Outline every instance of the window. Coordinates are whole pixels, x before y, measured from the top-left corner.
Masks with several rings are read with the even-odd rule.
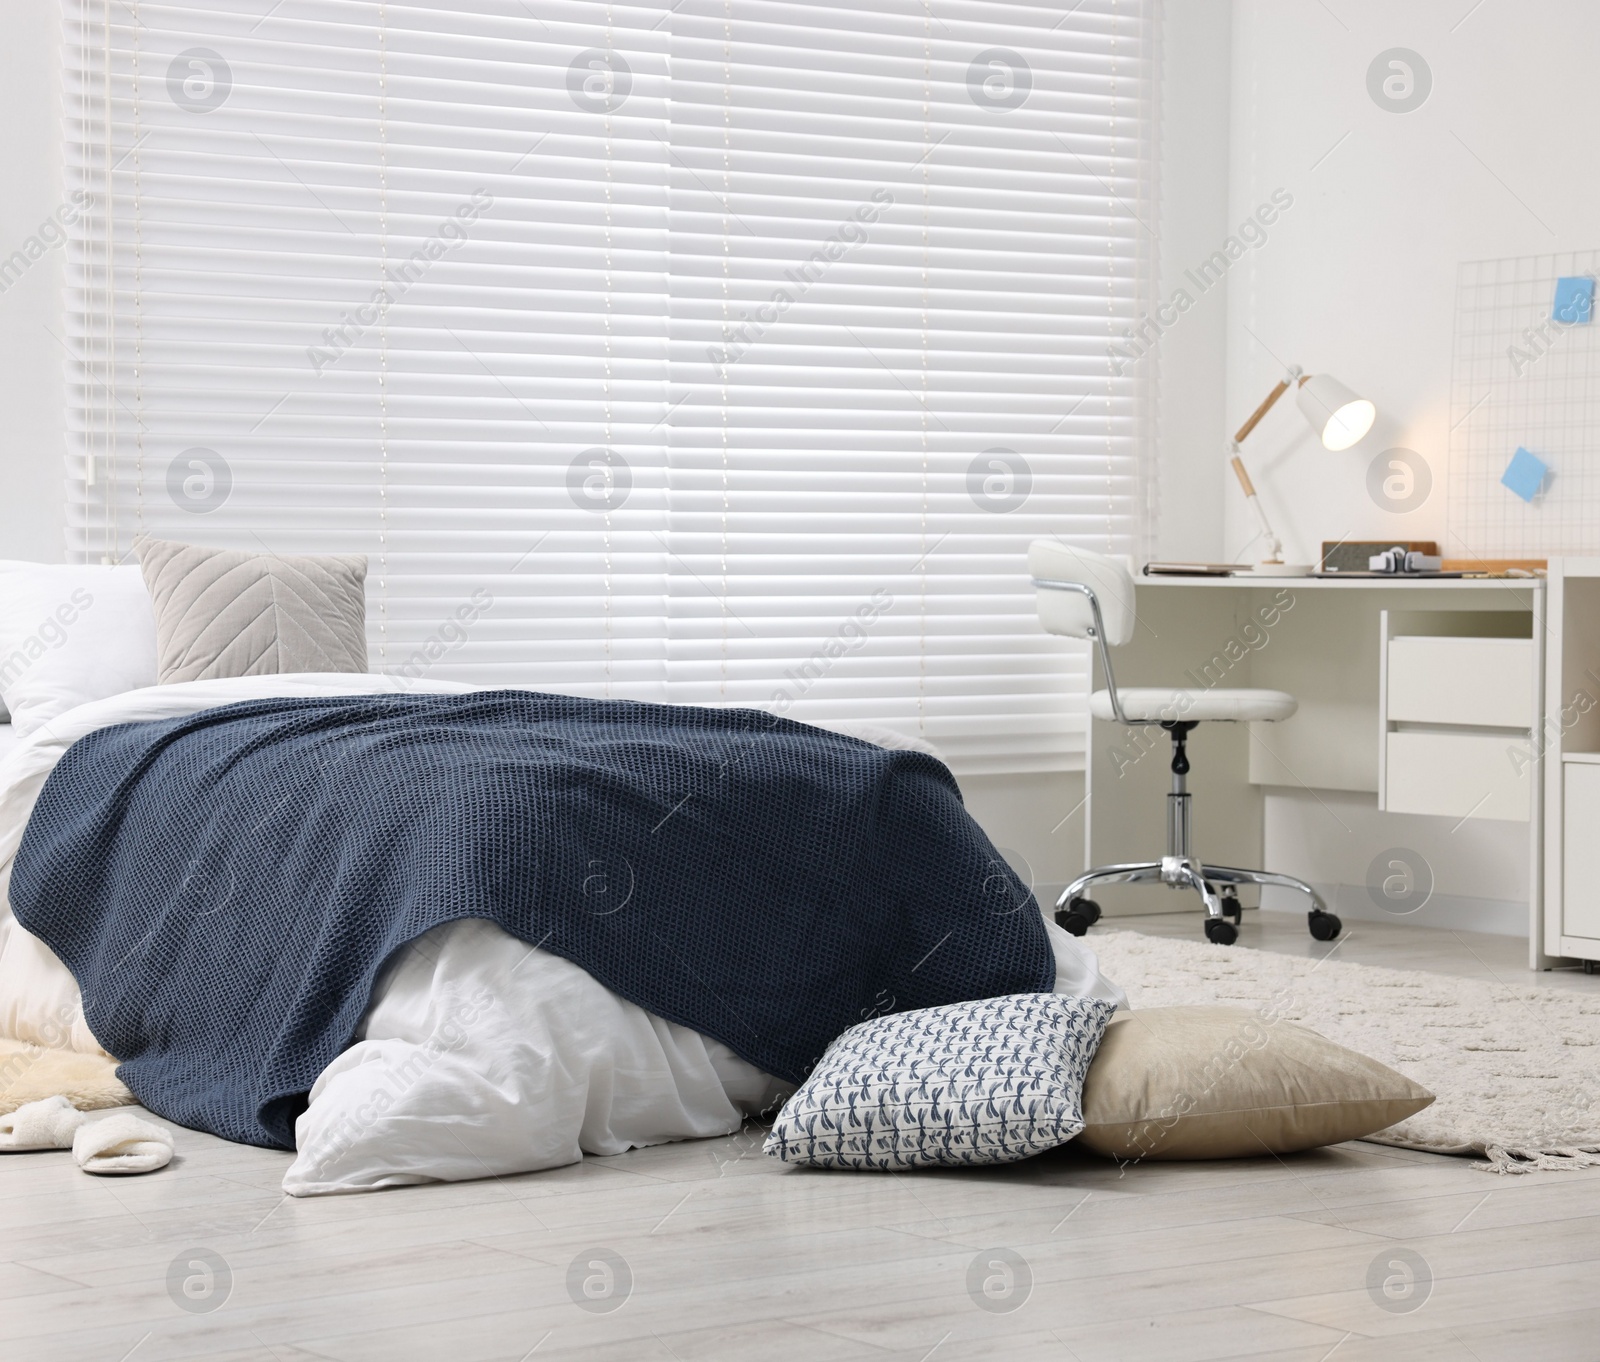
[[[70,240],[74,429],[69,468],[71,550],[85,559],[124,558],[136,533],[283,552],[367,552],[372,665],[386,671],[655,700],[756,705],[804,719],[874,721],[925,733],[962,772],[1046,769],[1081,764],[1083,649],[1038,631],[1023,559],[1040,533],[1138,555],[1147,525],[1148,380],[1112,350],[1149,303],[1154,30],[1149,1],[870,7],[740,0],[624,5],[472,1],[447,8],[360,0],[103,5],[66,0],[68,183],[80,206]]]

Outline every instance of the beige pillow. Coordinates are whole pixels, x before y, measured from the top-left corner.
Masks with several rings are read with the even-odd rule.
[[[1338,1045],[1304,1027],[1241,1008],[1190,1005],[1120,1013],[1111,1021],[1084,1085],[1084,1129],[1074,1142],[1099,1155],[1121,1159],[1213,1159],[1288,1153],[1359,1138],[1404,1120],[1432,1103],[1434,1095],[1386,1065]]]
[[[288,556],[189,545],[140,537],[133,543],[155,611],[159,683],[297,672],[364,672],[367,668],[364,583],[367,559],[358,555]]]

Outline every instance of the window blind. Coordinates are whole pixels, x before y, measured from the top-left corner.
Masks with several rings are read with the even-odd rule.
[[[652,8],[541,0],[537,14],[514,3],[399,4],[352,0],[74,3],[67,24],[69,174],[91,202],[72,253],[69,302],[80,416],[71,453],[72,549],[89,558],[125,556],[135,533],[284,553],[341,550],[368,554],[370,650],[373,669],[662,699],[667,316],[666,37]]]
[[[1040,633],[1024,561],[1028,540],[1049,533],[1111,552],[1137,553],[1143,524],[1139,386],[1107,363],[1107,340],[1137,315],[1146,245],[1147,17],[1138,4],[828,5],[791,0],[682,5],[672,23],[672,558],[667,571],[718,582],[716,595],[670,592],[669,675],[675,692],[693,699],[769,706],[808,720],[869,719],[929,737],[963,770],[1051,767],[1082,758],[1081,653]]]
[[[1113,348],[1150,304],[1155,30],[1151,0],[945,7],[683,0],[678,4],[201,0],[163,5],[65,0],[69,190],[83,199],[69,246],[69,549],[80,558],[123,560],[136,533],[277,552],[356,551],[369,555],[369,628],[374,669],[588,694],[767,708],[806,720],[885,723],[930,737],[962,772],[1064,768],[1082,763],[1084,650],[1038,631],[1023,560],[1035,535],[1138,555],[1149,519],[1149,366],[1128,367]]]

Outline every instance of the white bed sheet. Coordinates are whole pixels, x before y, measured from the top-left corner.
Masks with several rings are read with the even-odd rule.
[[[474,920],[440,926],[399,953],[386,971],[355,1042],[319,1076],[296,1128],[298,1153],[283,1182],[285,1192],[304,1196],[533,1171],[667,1141],[729,1133],[780,1098],[785,1088],[719,1043],[622,1000],[575,964],[516,940],[491,923]],[[109,724],[178,716],[222,704],[268,696],[465,691],[471,687],[383,676],[319,674],[244,678],[148,688],[77,708],[0,752],[0,1035],[85,1052],[102,1052],[84,1023],[76,984],[51,951],[13,920],[5,890],[32,804],[55,762],[77,737]],[[1094,952],[1046,921],[1057,964],[1057,991],[1127,1001],[1100,973]],[[925,746],[896,734],[874,729],[856,735],[891,746]]]

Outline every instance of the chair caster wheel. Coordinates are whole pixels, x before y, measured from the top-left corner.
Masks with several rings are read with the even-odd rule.
[[[1208,918],[1205,922],[1205,934],[1208,940],[1215,944],[1232,945],[1238,940],[1238,929],[1233,923],[1224,918]]]
[[[1080,913],[1074,910],[1067,910],[1057,914],[1056,919],[1057,925],[1074,937],[1080,937],[1085,936],[1091,921]]]
[[[1242,924],[1242,905],[1236,896],[1224,894],[1221,899],[1222,913],[1237,926]]]
[[[1591,975],[1597,972],[1597,961],[1587,959],[1583,961],[1583,972],[1587,975]]]
[[[1102,910],[1099,904],[1090,898],[1076,897],[1069,902],[1066,912],[1075,913],[1083,917],[1087,925],[1091,926],[1101,920]]]
[[[1334,914],[1321,910],[1312,910],[1308,915],[1308,925],[1311,936],[1318,941],[1331,941],[1338,937],[1342,929],[1341,920]]]

